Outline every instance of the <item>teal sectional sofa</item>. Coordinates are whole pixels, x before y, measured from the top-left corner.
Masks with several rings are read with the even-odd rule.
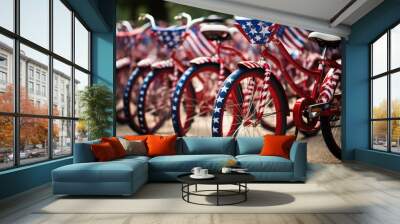
[[[143,185],[148,182],[176,181],[178,175],[189,172],[194,167],[199,166],[208,169],[212,172],[217,172],[230,160],[236,160],[241,167],[246,169],[256,177],[256,181],[263,182],[302,182],[306,181],[307,157],[307,147],[306,143],[296,141],[292,146],[289,159],[273,156],[259,156],[263,143],[263,137],[240,137],[236,138],[224,137],[183,137],[177,139],[177,155],[152,157],[140,156],[128,156],[121,159],[105,162],[96,162],[90,146],[99,141],[94,141],[75,144],[74,163],[56,169],[52,171],[53,194],[82,195],[132,195]]]

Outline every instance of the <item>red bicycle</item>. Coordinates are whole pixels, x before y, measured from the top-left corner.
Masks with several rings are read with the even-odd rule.
[[[340,140],[340,121],[341,109],[340,100],[341,94],[335,91],[340,83],[341,65],[334,60],[326,57],[327,48],[338,48],[341,39],[335,36],[314,32],[309,35],[311,39],[316,40],[323,49],[318,69],[313,70],[304,68],[292,58],[276,35],[280,29],[280,25],[257,20],[245,19],[237,19],[238,27],[251,43],[262,45],[263,49],[261,55],[273,63],[280,71],[290,87],[300,96],[293,109],[293,119],[297,129],[304,131],[314,131],[320,123],[323,136],[328,148],[337,159],[341,157]],[[290,113],[286,95],[281,85],[271,70],[269,64],[264,61],[245,61],[238,64],[239,69],[232,73],[225,81],[219,92],[215,103],[212,124],[213,136],[262,135],[266,133],[265,125],[276,134],[284,134],[286,130],[286,118]],[[310,93],[299,88],[277,58],[267,50],[265,44],[271,44],[275,46],[289,63],[293,64],[295,68],[314,79],[313,89]]]
[[[170,52],[169,60],[161,61],[152,64],[150,72],[146,75],[140,88],[137,100],[138,116],[138,121],[141,133],[154,133],[164,126],[165,122],[171,118],[171,97],[180,76],[188,68],[188,59],[192,59],[199,56],[210,56],[214,54],[215,49],[207,39],[203,37],[200,33],[196,32],[195,26],[200,23],[204,22],[204,18],[200,18],[193,20],[187,13],[183,13],[176,19],[180,19],[186,18],[186,26],[174,26],[167,28],[163,28],[157,27],[152,16],[147,14],[143,17],[151,21],[153,31],[157,36],[160,43],[168,48]],[[195,40],[201,42],[204,47],[199,49],[199,45],[194,44]],[[194,96],[190,96],[192,99]],[[168,128],[170,131],[170,125]]]
[[[211,23],[201,24],[200,33],[215,45],[216,53],[213,57],[200,57],[191,61],[191,65],[180,77],[177,83],[172,99],[171,105],[173,128],[178,136],[192,135],[193,136],[208,136],[212,135],[211,130],[208,124],[210,124],[214,101],[219,88],[229,73],[229,63],[226,61],[232,61],[232,58],[238,58],[245,61],[245,57],[241,52],[230,46],[233,43],[223,44],[232,40],[231,30],[226,26],[221,24],[222,21],[217,21],[220,23]]]

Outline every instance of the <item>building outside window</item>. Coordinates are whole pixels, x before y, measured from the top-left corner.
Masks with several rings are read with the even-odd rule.
[[[5,90],[6,92],[7,82],[7,75],[8,63],[7,56],[3,54],[0,54],[0,91],[4,92]]]
[[[34,94],[34,85],[32,81],[29,81],[28,84],[28,93],[30,94]]]
[[[78,121],[79,115],[71,105],[76,104],[79,100],[78,92],[85,86],[90,85],[84,80],[90,80],[90,33],[87,28],[64,1],[58,0],[36,0],[34,1],[18,1],[20,4],[14,4],[18,13],[12,15],[19,21],[17,29],[11,29],[0,23],[1,27],[10,31],[4,32],[0,28],[0,122],[2,126],[0,137],[0,170],[6,169],[72,155],[73,142],[87,139],[86,126]],[[15,88],[14,77],[14,67],[19,67],[17,77],[19,82],[19,88]],[[20,61],[14,61],[14,52],[18,54]],[[20,91],[19,98],[14,100],[16,90]],[[3,84],[12,88],[1,90]],[[14,111],[14,105],[18,105],[19,111]],[[78,89],[68,87],[80,85]],[[18,133],[14,133],[15,129],[19,129]],[[32,132],[38,133],[33,137]],[[53,24],[52,30],[48,27]],[[53,79],[52,85],[49,78]],[[20,49],[17,53],[14,49]],[[78,73],[78,77],[74,76]]]
[[[399,89],[400,83],[400,23],[387,31],[379,37],[370,45],[371,59],[371,76],[370,80],[371,92],[371,149],[395,153],[400,153],[400,93]]]

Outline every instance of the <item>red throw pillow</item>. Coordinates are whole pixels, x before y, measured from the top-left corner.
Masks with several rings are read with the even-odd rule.
[[[116,159],[117,157],[115,154],[115,152],[111,144],[107,142],[103,142],[98,144],[93,144],[91,145],[91,149],[97,161],[103,162],[104,161],[108,161]]]
[[[290,149],[294,141],[296,140],[296,136],[292,135],[265,135],[264,138],[264,142],[263,147],[260,153],[260,155],[265,156],[278,156],[283,157],[289,159],[290,157]]]
[[[126,151],[123,146],[120,142],[118,138],[116,137],[107,137],[109,138],[103,137],[101,140],[101,142],[108,142],[112,147],[114,151],[117,158],[125,157],[126,155]]]
[[[146,141],[148,149],[148,156],[155,157],[153,156],[170,155],[175,155],[176,153],[176,141],[177,137],[176,135],[168,136],[149,135]]]
[[[123,137],[125,138],[125,139],[130,141],[134,141],[139,140],[144,141],[146,140],[148,136],[146,135],[128,135]]]

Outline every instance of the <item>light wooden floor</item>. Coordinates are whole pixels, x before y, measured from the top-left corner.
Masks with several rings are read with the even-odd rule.
[[[310,164],[308,182],[316,183],[333,192],[347,201],[361,201],[366,204],[361,213],[351,214],[232,214],[120,214],[38,214],[33,212],[39,207],[54,200],[50,190],[49,186],[44,186],[5,201],[0,202],[0,223],[26,223],[30,224],[71,223],[80,223],[131,224],[181,224],[217,224],[221,223],[236,224],[241,223],[245,224],[262,223],[302,223],[306,224],[321,223],[359,223],[400,224],[400,174],[393,173],[355,163],[347,163],[343,164]]]

